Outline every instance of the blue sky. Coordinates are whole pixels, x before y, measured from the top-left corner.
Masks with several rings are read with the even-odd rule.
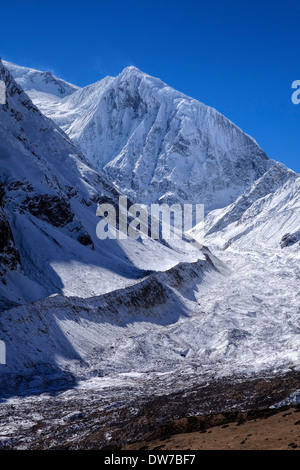
[[[175,88],[217,109],[256,139],[270,157],[283,162],[296,171],[300,172],[300,146],[299,141],[300,107],[291,103],[292,82],[300,78],[299,62],[300,30],[300,2],[290,0],[245,0],[210,1],[172,0],[126,0],[53,0],[11,0],[1,4],[1,23],[0,34],[1,54],[3,58],[19,64],[45,70],[52,70],[56,75],[81,86],[97,81],[107,75],[116,75],[126,66],[133,65],[150,74],[158,77]]]

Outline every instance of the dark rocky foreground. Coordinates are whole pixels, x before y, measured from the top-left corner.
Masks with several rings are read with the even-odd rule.
[[[196,385],[174,393],[154,397],[149,395],[150,389],[136,391],[131,386],[118,388],[109,387],[98,393],[94,390],[84,389],[76,389],[27,397],[17,397],[0,403],[0,449],[116,449],[133,442],[152,440],[182,432],[189,432],[206,429],[216,423],[223,423],[245,419],[245,411],[252,412],[268,408],[286,398],[294,391],[300,388],[300,371],[291,371],[280,376],[258,377],[250,379],[234,378],[221,379]]]

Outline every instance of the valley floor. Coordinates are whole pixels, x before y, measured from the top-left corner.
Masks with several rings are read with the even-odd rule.
[[[195,384],[173,393],[157,396],[154,391],[145,381],[141,389],[141,381],[133,377],[109,383],[103,384],[101,389],[99,380],[92,380],[74,389],[24,397],[14,397],[3,401],[0,407],[0,449],[119,449],[133,443],[130,449],[148,446],[149,450],[160,445],[164,449],[178,448],[195,449],[228,444],[234,448],[246,438],[247,445],[279,445],[279,438],[283,439],[282,446],[300,445],[300,426],[295,424],[300,418],[296,413],[299,407],[285,416],[277,410],[269,408],[283,401],[286,397],[299,389],[300,373],[293,371],[280,376],[255,377],[250,380],[234,377]],[[280,417],[275,441],[266,442],[273,426],[277,426],[277,421]],[[262,422],[267,423],[265,428],[259,419],[274,415],[274,419]],[[250,440],[249,433],[257,436]],[[257,444],[264,434],[263,443]]]
[[[52,360],[49,376],[41,369],[33,370],[25,387],[10,389],[4,387],[0,407],[0,449],[90,449],[121,448],[129,445],[170,448],[228,446],[235,448],[248,445],[259,446],[282,446],[294,448],[299,445],[300,431],[293,414],[270,419],[265,427],[252,419],[235,432],[237,422],[245,420],[245,411],[256,412],[281,403],[300,389],[299,352],[299,255],[297,251],[270,250],[261,256],[251,250],[241,253],[230,249],[216,254],[220,260],[215,269],[209,258],[192,263],[182,263],[164,273],[154,274],[127,290],[93,299],[68,298],[60,296],[35,303],[28,306],[9,310],[0,317],[6,324],[7,345],[19,352],[21,345],[34,365],[38,349],[44,352],[46,358]],[[280,417],[278,431],[269,442],[272,427]],[[22,371],[24,357],[16,354],[16,363]],[[29,337],[22,338],[24,317]],[[221,418],[216,429],[215,416],[222,414]],[[119,311],[110,310],[118,301]],[[57,355],[57,344],[61,349],[61,356]],[[11,340],[19,333],[18,342]],[[61,342],[51,344],[56,337]],[[177,435],[169,441],[165,438]]]

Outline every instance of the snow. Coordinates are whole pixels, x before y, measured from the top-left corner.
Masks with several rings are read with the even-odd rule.
[[[283,400],[279,402],[275,405],[271,406],[271,408],[280,408],[286,406],[292,406],[299,405],[300,403],[300,390],[297,390],[290,395],[290,396]]]
[[[295,173],[275,165],[231,205],[220,211],[211,211],[206,220],[206,242],[213,243],[225,248],[232,245],[244,250],[255,249],[264,255],[269,247],[278,248],[283,237],[289,233],[297,233],[300,225],[300,177]],[[190,233],[196,235],[197,227]],[[285,250],[281,255],[285,258]]]
[[[39,91],[39,107],[48,117],[44,116],[21,90],[4,67],[0,64],[0,79],[7,81],[8,105],[0,109],[1,181],[5,190],[0,216],[9,223],[21,262],[8,267],[0,291],[4,311],[0,315],[1,340],[6,342],[8,363],[0,369],[2,394],[14,394],[17,387],[40,392],[62,380],[81,390],[94,390],[104,394],[117,387],[155,387],[155,393],[167,393],[187,383],[200,382],[231,375],[243,376],[299,369],[300,323],[299,273],[300,177],[283,165],[267,158],[256,142],[216,111],[172,89],[159,80],[149,76],[132,67],[127,68],[116,78],[108,77],[90,86],[50,100],[48,84]],[[96,236],[96,219],[97,196],[102,193],[106,199],[116,201],[119,195],[107,176],[136,202],[143,203],[160,200],[205,203],[207,209],[205,247],[191,252],[183,243],[173,242],[168,245],[151,240],[98,240]],[[58,219],[52,220],[29,204],[44,195],[50,195]],[[70,204],[62,206],[66,221],[56,224],[61,215],[55,196]],[[84,246],[78,242],[78,234],[89,235],[91,242]],[[23,71],[20,77],[26,85],[32,72]],[[190,233],[197,239],[197,226]],[[23,383],[18,383],[17,376],[23,376]],[[37,100],[34,89],[29,92]]]
[[[133,67],[128,67],[117,77],[107,77],[96,83],[76,91],[70,95],[58,100],[38,99],[32,95],[32,99],[42,112],[55,121],[69,136],[95,167],[104,172],[109,179],[136,202],[148,204],[163,200],[184,203],[204,203],[207,211],[214,208],[223,207],[232,202],[254,181],[269,169],[272,163],[252,138],[215,110],[173,89],[158,79],[150,76]]]
[[[18,84],[28,95],[32,99],[38,100],[39,99],[43,99],[51,101],[68,96],[78,90],[80,90],[78,86],[69,83],[53,75],[51,71],[42,72],[31,68],[20,66],[11,62],[3,61],[4,66],[9,70]]]
[[[96,235],[96,227],[99,220],[96,216],[97,199],[102,195],[117,203],[118,193],[105,177],[92,168],[64,133],[50,120],[41,114],[15,82],[7,70],[1,65],[0,71],[2,79],[6,80],[8,93],[8,105],[2,108],[0,115],[0,141],[1,161],[0,178],[5,188],[5,200],[4,211],[12,231],[14,242],[20,256],[22,269],[12,271],[8,270],[4,278],[5,284],[0,284],[0,296],[4,299],[3,303],[12,302],[21,303],[49,296],[55,293],[73,296],[88,297],[101,294],[133,284],[139,279],[145,277],[149,270],[164,270],[185,259],[201,257],[201,253],[191,254],[173,250],[152,240],[142,243],[132,240],[99,240]],[[62,219],[60,224],[53,217],[49,219],[47,210],[43,209],[45,194],[54,208],[58,206],[56,218]],[[91,237],[86,246],[79,243],[78,239],[81,235]]]
[[[39,376],[42,383],[58,372],[68,374],[79,381],[90,380],[91,373],[95,377],[89,386],[102,388],[116,385],[115,381],[131,377],[138,381],[139,374],[160,374],[172,371],[172,378],[189,375],[207,378],[213,374],[214,378],[235,374],[250,375],[275,368],[280,370],[299,369],[299,353],[300,339],[298,277],[299,259],[291,253],[286,262],[277,262],[278,251],[274,254],[268,253],[260,259],[255,253],[237,253],[230,251],[218,254],[224,263],[232,267],[230,271],[224,269],[222,274],[204,264],[187,265],[165,274],[156,274],[132,286],[106,295],[88,299],[70,298],[59,296],[12,309],[1,314],[1,328],[10,360],[5,371],[7,375],[18,369],[19,373]],[[151,289],[156,296],[151,297]],[[8,376],[8,384],[13,380]],[[184,276],[182,283],[180,275]]]

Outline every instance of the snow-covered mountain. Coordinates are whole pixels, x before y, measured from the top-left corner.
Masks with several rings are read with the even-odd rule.
[[[0,338],[7,346],[8,365],[1,367],[1,393],[9,395],[21,386],[26,393],[38,393],[63,382],[81,387],[87,400],[106,391],[106,407],[126,405],[129,396],[164,395],[180,389],[183,394],[191,383],[205,388],[208,383],[225,376],[240,380],[258,375],[270,377],[288,371],[299,370],[299,255],[300,213],[299,176],[284,166],[269,159],[253,140],[216,111],[170,88],[162,82],[130,66],[115,78],[109,77],[91,86],[49,99],[47,85],[39,93],[39,110],[14,80],[8,70],[0,63],[0,77],[7,85],[7,105],[0,105],[0,250],[1,272],[0,297],[2,312],[0,316]],[[108,177],[138,202],[162,201],[203,202],[211,209],[206,218],[206,242],[210,246],[188,254],[179,246],[163,244],[153,240],[99,240],[96,236],[96,206],[98,200],[116,203],[119,193]],[[68,397],[77,397],[78,389],[68,390]],[[230,394],[223,400],[230,407]],[[197,238],[197,226],[191,233]],[[96,167],[104,170],[105,177]]]
[[[233,203],[225,208],[210,212],[206,219],[206,242],[215,244],[220,248],[226,248],[231,245],[242,250],[250,249],[264,254],[270,247],[274,248],[290,246],[299,241],[300,215],[300,176],[278,164],[275,165],[259,179]],[[191,231],[194,235],[198,232],[196,227]]]
[[[119,194],[106,178],[90,167],[86,160],[66,135],[50,120],[41,113],[22,90],[5,67],[0,63],[0,79],[6,83],[7,103],[0,106],[0,146],[1,164],[0,171],[1,271],[0,298],[2,308],[59,293],[84,297],[100,294],[134,283],[153,269],[169,268],[182,259],[180,254],[152,240],[141,243],[131,239],[124,242],[117,240],[99,240],[96,235],[96,207],[99,200],[117,204]]]
[[[59,98],[60,99],[70,95],[80,88],[67,82],[53,75],[51,71],[44,72],[30,68],[21,66],[7,61],[3,61],[4,66],[11,72],[15,80],[33,101],[37,101],[41,100],[42,102],[55,101]]]
[[[267,157],[255,141],[217,111],[173,89],[158,79],[150,76],[133,67],[127,67],[117,78],[107,77],[94,84],[81,89],[62,99],[51,102],[44,100],[35,101],[42,111],[59,125],[79,147],[93,165],[104,172],[110,180],[135,201],[142,203],[150,203],[159,201],[189,203],[205,203],[207,210],[227,205],[232,202],[250,185],[267,171],[273,163]]]

